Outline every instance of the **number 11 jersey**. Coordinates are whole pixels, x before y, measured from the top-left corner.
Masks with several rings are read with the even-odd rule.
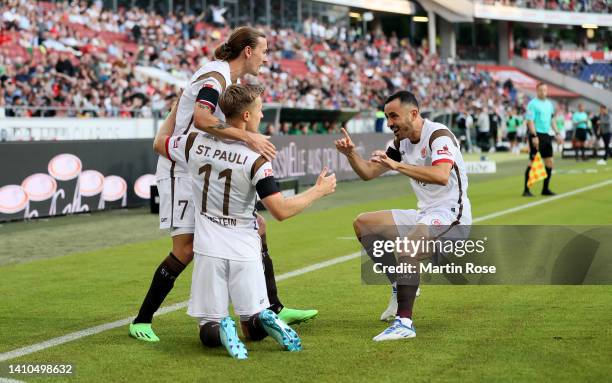
[[[193,202],[196,210],[195,215],[194,253],[238,261],[254,260],[261,257],[261,244],[257,229],[257,223],[255,213],[256,191],[255,185],[264,178],[273,177],[271,164],[258,154],[241,142],[221,140],[201,132],[193,132],[188,135],[174,136],[168,138],[166,142],[166,151],[171,160],[185,164],[189,170],[192,180]]]

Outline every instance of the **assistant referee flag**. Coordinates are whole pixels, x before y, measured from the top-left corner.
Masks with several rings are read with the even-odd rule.
[[[538,151],[533,159],[529,173],[527,185],[530,188],[535,183],[546,178],[547,174],[542,158]]]

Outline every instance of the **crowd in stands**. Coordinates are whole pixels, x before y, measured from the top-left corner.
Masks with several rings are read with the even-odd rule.
[[[498,4],[508,6],[512,6],[524,8],[579,12],[604,13],[612,13],[612,2],[605,0],[480,0],[486,4]]]
[[[546,67],[551,68],[564,74],[570,76],[575,77],[592,85],[601,89],[612,90],[612,63],[608,62],[600,63],[595,63],[592,59],[584,58],[576,62],[563,62],[558,59],[551,59],[545,56],[536,59],[537,62]]]
[[[53,3],[25,0],[9,0],[0,3],[0,106],[7,116],[74,116],[147,117],[164,114],[179,90],[177,83],[145,75],[137,70],[138,66],[153,68],[176,79],[188,80],[195,70],[212,57],[212,53],[231,31],[224,23],[222,12],[195,15],[179,13],[163,16],[137,8],[119,9],[117,13],[103,9],[100,1],[93,2]],[[286,107],[335,109],[342,108],[378,110],[386,96],[398,89],[412,89],[425,109],[446,112],[470,113],[484,121],[483,114],[494,116],[491,126],[501,125],[511,109],[526,103],[525,96],[515,90],[511,81],[502,84],[495,81],[488,72],[477,70],[475,66],[452,64],[427,53],[426,48],[411,45],[408,40],[375,32],[362,36],[360,30],[328,25],[313,19],[306,19],[300,31],[259,26],[266,34],[270,51],[269,66],[262,69],[258,80],[266,86],[265,102],[279,103]],[[297,125],[267,126],[269,134],[306,134],[338,131],[338,125]]]
[[[220,37],[219,33],[203,33],[195,30],[198,20],[190,15],[171,15],[164,17],[137,8],[123,9],[116,13],[102,9],[99,0],[90,5],[86,2],[64,3],[55,4],[25,0],[12,0],[0,3],[0,77],[3,86],[0,101],[6,105],[25,105],[38,107],[33,109],[7,108],[8,115],[52,115],[61,114],[72,115],[76,113],[100,116],[147,116],[154,110],[164,109],[167,100],[175,91],[175,86],[160,81],[137,76],[135,65],[151,65],[174,74],[187,76],[199,63]],[[66,112],[45,110],[44,107],[67,108]]]
[[[120,9],[117,13],[103,9],[100,2],[47,3],[28,0],[11,0],[0,3],[0,79],[2,83],[0,101],[8,116],[89,115],[93,116],[146,117],[165,111],[179,88],[168,82],[138,74],[137,65],[157,68],[178,78],[187,79],[198,67],[211,58],[215,47],[220,44],[230,31],[229,27],[208,21],[205,15],[178,14],[162,16],[138,8]],[[259,77],[266,87],[266,102],[278,102],[287,107],[377,109],[389,92],[399,88],[412,88],[428,108],[444,110],[479,102],[498,109],[508,97],[501,84],[496,84],[486,72],[477,72],[475,67],[449,64],[426,52],[426,48],[411,46],[407,40],[385,35],[379,32],[361,36],[358,30],[327,25],[308,18],[304,22],[302,34],[293,30],[262,27],[268,37],[270,64]],[[302,64],[303,71],[291,72],[283,64],[288,61]]]

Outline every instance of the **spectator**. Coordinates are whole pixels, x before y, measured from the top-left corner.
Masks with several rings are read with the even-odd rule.
[[[57,115],[77,115],[77,109],[83,114],[125,117],[151,115],[162,116],[168,108],[167,97],[177,93],[177,86],[148,79],[135,70],[136,64],[160,69],[179,79],[187,79],[212,53],[210,48],[219,44],[229,32],[224,17],[225,9],[213,7],[210,20],[216,25],[204,24],[202,15],[159,15],[133,6],[115,13],[103,9],[98,2],[88,8],[82,3],[51,3],[39,8],[32,0],[8,0],[0,4],[0,30],[13,30],[19,33],[20,41],[8,43],[22,52],[26,49],[42,53],[29,56],[25,54],[2,58],[1,69],[9,82],[4,97],[8,106],[17,95],[24,105],[41,107],[39,97],[50,107],[69,109]],[[488,72],[478,70],[472,65],[450,65],[435,55],[428,55],[424,49],[394,35],[386,37],[380,29],[362,36],[357,28],[342,28],[309,18],[302,25],[303,33],[289,29],[277,29],[259,26],[267,36],[272,57],[270,67],[263,68],[260,77],[266,87],[266,102],[276,102],[289,107],[333,109],[379,109],[389,91],[405,88],[419,94],[425,103],[438,110],[467,109],[474,101],[484,105],[491,99],[490,110],[498,111],[504,103],[516,104],[520,98],[511,83],[501,84],[493,80]],[[283,66],[282,58],[289,58],[304,65],[305,71],[294,73]],[[280,127],[278,134],[287,134],[290,130]],[[303,127],[293,127],[290,132],[303,131]],[[140,101],[133,98],[139,94],[145,95]],[[321,131],[337,131],[329,126]],[[37,73],[48,73],[48,77],[42,77]],[[24,16],[28,22],[19,22]]]
[[[585,143],[587,140],[587,136],[588,126],[589,122],[588,115],[585,111],[584,104],[580,103],[579,102],[577,111],[573,113],[572,117],[572,121],[574,125],[574,135],[573,140],[574,146],[576,153],[576,161],[580,160],[579,159],[579,150],[581,153],[581,157],[583,161],[587,160],[585,153]]]
[[[290,134],[289,130],[288,125],[287,123],[282,123],[279,129],[279,134],[282,135],[286,135]]]
[[[271,123],[268,123],[266,126],[266,127],[263,134],[270,136],[272,136],[276,134],[274,127],[275,126]]]
[[[605,165],[611,150],[610,148],[610,144],[612,133],[610,115],[609,111],[605,105],[600,105],[599,110],[599,116],[597,126],[593,128],[596,129],[597,136],[602,138],[604,145],[604,157],[597,162],[598,165]]]
[[[477,138],[478,146],[483,152],[487,151],[491,148],[490,141],[490,118],[488,112],[487,107],[479,107],[479,112],[477,120]]]

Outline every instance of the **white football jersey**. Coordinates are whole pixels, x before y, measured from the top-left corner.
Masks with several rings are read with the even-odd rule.
[[[173,136],[168,139],[166,149],[171,160],[186,167],[191,174],[193,191],[193,201],[196,210],[195,227],[194,252],[199,254],[238,261],[258,259],[261,249],[261,244],[257,229],[255,212],[256,190],[255,186],[259,180],[273,175],[270,162],[256,159],[262,157],[241,142],[221,140],[201,132],[192,132],[188,135]]]
[[[226,87],[232,84],[231,80],[230,67],[228,61],[220,61],[216,60],[207,63],[198,70],[192,77],[189,84],[184,90],[178,104],[175,128],[172,136],[186,134],[192,129],[193,115],[196,99],[200,90],[204,87],[210,87],[216,90],[220,96]],[[174,164],[169,160],[163,156],[159,156],[157,165],[156,176],[157,180],[173,177],[189,177],[189,171],[185,166],[178,163]],[[218,105],[207,104],[213,112],[213,115],[222,121],[225,121],[225,116]],[[225,84],[221,84],[216,78],[209,75],[212,72],[220,73],[225,80]]]
[[[457,140],[449,129],[444,125],[426,119],[423,128],[419,142],[414,144],[408,139],[401,140],[399,149],[403,163],[420,166],[431,166],[441,162],[447,162],[453,165],[447,185],[427,184],[410,178],[412,187],[417,197],[419,211],[425,211],[438,208],[448,209],[457,214],[457,220],[462,224],[471,224],[471,206],[467,195],[468,183],[465,166]]]

